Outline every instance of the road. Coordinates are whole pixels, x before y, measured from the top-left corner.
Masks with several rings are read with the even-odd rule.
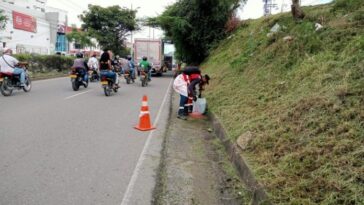
[[[151,179],[140,175],[154,176],[154,169],[160,161],[148,161],[146,151],[149,146],[155,146],[152,151],[156,153],[160,152],[159,142],[150,142],[146,139],[155,139],[149,132],[140,132],[133,128],[138,122],[142,96],[147,93],[152,122],[157,116],[169,107],[166,102],[171,81],[171,77],[154,78],[148,87],[142,88],[139,81],[134,84],[128,85],[121,78],[121,87],[117,93],[110,97],[105,96],[99,83],[90,83],[88,88],[81,88],[76,92],[72,90],[70,80],[66,78],[55,79],[33,82],[32,92],[15,91],[11,97],[0,97],[0,204],[9,205],[21,205],[26,204],[33,205],[54,204],[61,205],[104,204],[108,205],[145,204],[151,199]],[[161,114],[159,120],[163,124],[167,119],[167,114]],[[144,201],[137,194],[146,192]],[[155,131],[161,133],[163,125]],[[143,167],[146,162],[152,166]]]

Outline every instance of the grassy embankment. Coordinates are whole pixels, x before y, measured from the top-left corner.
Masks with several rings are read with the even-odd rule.
[[[236,140],[250,131],[252,139],[246,139],[248,145],[243,153],[259,181],[264,185],[274,204],[364,204],[364,0],[340,0],[339,2],[321,6],[304,8],[306,19],[296,24],[289,13],[245,22],[232,36],[221,43],[202,66],[205,72],[211,75],[212,80],[205,93],[211,110],[219,117],[231,138]],[[282,31],[268,38],[269,31],[277,22],[284,27]],[[315,32],[315,22],[321,23],[325,28]],[[294,40],[285,42],[282,38],[292,36]]]

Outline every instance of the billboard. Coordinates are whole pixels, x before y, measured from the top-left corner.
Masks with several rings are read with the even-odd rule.
[[[14,11],[12,12],[13,18],[13,25],[14,29],[17,29],[26,31],[36,33],[37,31],[37,25],[36,18],[35,18],[31,16]]]

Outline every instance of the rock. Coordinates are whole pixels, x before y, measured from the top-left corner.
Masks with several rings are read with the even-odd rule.
[[[272,33],[276,33],[282,30],[280,29],[282,28],[277,22],[271,29],[270,32]]]
[[[322,29],[323,27],[321,24],[317,23],[315,25],[315,31],[318,31]]]
[[[283,38],[284,42],[290,42],[294,40],[295,39],[291,36],[287,36]]]
[[[242,150],[246,150],[248,146],[249,145],[253,138],[253,134],[249,131],[245,133],[240,136],[237,140],[237,144]]]

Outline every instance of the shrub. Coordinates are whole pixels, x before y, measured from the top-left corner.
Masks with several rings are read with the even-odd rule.
[[[25,61],[29,62],[29,70],[33,71],[34,72],[45,72],[56,71],[60,72],[68,70],[72,66],[74,57],[59,56],[57,55],[38,55],[22,54],[18,54],[14,56],[21,61]]]
[[[333,11],[344,11],[348,12],[355,11],[359,8],[364,6],[364,1],[362,0],[336,0],[334,5],[333,7]]]

